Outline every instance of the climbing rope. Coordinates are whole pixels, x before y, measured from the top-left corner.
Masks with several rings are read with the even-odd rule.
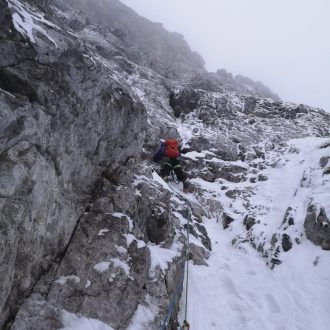
[[[188,292],[189,266],[189,231],[191,215],[191,207],[189,203],[188,212],[188,220],[186,234],[187,232],[186,243],[187,247],[186,248],[186,289],[185,314],[185,318],[184,323],[187,323],[187,319],[188,301]]]
[[[189,330],[190,326],[187,321],[188,301],[188,289],[189,267],[189,232],[190,222],[192,214],[191,207],[189,201],[182,197],[179,193],[169,186],[169,187],[179,199],[185,203],[187,207],[188,213],[187,226],[186,230],[185,251],[184,250],[181,266],[181,273],[175,290],[172,294],[169,305],[167,307],[166,312],[163,319],[161,323],[160,330],[166,330],[172,315],[173,310],[175,306],[178,301],[179,293],[182,289],[183,285],[185,270],[185,263],[186,265],[186,285],[185,292],[186,290],[185,301],[185,317],[181,330]]]
[[[184,277],[184,269],[185,259],[183,259],[182,265],[182,269],[179,280],[178,282],[175,290],[172,294],[172,296],[169,304],[167,307],[167,309],[161,324],[160,330],[166,330],[169,322],[172,315],[173,310],[175,306],[175,305],[178,301],[179,292],[181,291],[183,283]]]

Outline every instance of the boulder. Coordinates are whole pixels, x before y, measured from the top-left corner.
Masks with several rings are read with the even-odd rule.
[[[223,228],[226,229],[229,227],[230,223],[234,221],[234,219],[232,217],[225,213],[224,214],[223,212],[222,217]]]
[[[146,220],[146,234],[147,234],[146,238],[150,240],[150,242],[155,243],[159,243],[167,239],[168,234],[171,230],[172,226],[172,222],[169,213],[165,211],[165,209],[160,206],[155,206],[152,211],[150,216]]]
[[[172,91],[170,95],[170,104],[174,112],[175,117],[180,117],[181,113],[185,115],[191,112],[195,109],[197,108],[200,97],[200,92],[195,89],[191,88],[185,88],[178,91]]]
[[[27,299],[21,307],[15,319],[15,323],[13,325],[10,329],[15,330],[29,329],[40,330],[54,330],[59,329],[63,327],[62,316],[64,311],[62,309],[52,305],[45,300],[42,295],[38,294],[33,294]]]
[[[210,252],[205,249],[202,247],[195,245],[197,244],[191,243],[189,245],[189,259],[193,261],[194,265],[199,265],[208,266],[207,262],[204,260],[207,260],[209,258]]]
[[[304,224],[304,226],[307,238],[311,241],[316,245],[321,246],[322,249],[326,250],[330,250],[330,222],[323,207],[319,208],[312,204],[310,204],[308,208],[307,213]]]
[[[246,215],[246,216],[243,221],[243,223],[245,226],[247,231],[249,231],[256,223],[256,221],[254,217],[250,215]]]
[[[281,242],[284,253],[285,252],[289,251],[292,247],[292,242],[290,236],[287,234],[283,234],[282,237],[282,244]]]

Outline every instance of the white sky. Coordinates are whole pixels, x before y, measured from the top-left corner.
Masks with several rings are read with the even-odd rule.
[[[284,100],[307,104],[321,107],[330,112],[330,0],[120,0],[141,15],[153,21],[163,23],[166,29],[182,33],[192,49],[200,53],[206,62],[206,67],[210,72],[223,68],[235,75],[240,73],[253,79],[262,81]]]

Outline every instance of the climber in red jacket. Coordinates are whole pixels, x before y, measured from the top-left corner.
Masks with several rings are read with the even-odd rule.
[[[174,171],[177,177],[177,179],[183,183],[183,191],[188,193],[188,188],[187,175],[182,169],[180,158],[180,149],[178,140],[174,139],[168,139],[161,142],[160,148],[153,158],[154,161],[158,163],[163,160],[162,164],[162,168],[160,174],[164,181],[167,181],[171,171]]]

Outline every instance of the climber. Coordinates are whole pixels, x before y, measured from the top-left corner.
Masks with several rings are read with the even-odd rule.
[[[162,161],[162,168],[160,174],[164,181],[168,181],[169,176],[172,169],[176,175],[177,179],[183,183],[183,192],[188,192],[188,186],[187,177],[186,173],[182,169],[180,158],[180,144],[178,140],[174,139],[167,139],[165,140],[161,140],[160,148],[153,158],[154,162],[158,163]]]

